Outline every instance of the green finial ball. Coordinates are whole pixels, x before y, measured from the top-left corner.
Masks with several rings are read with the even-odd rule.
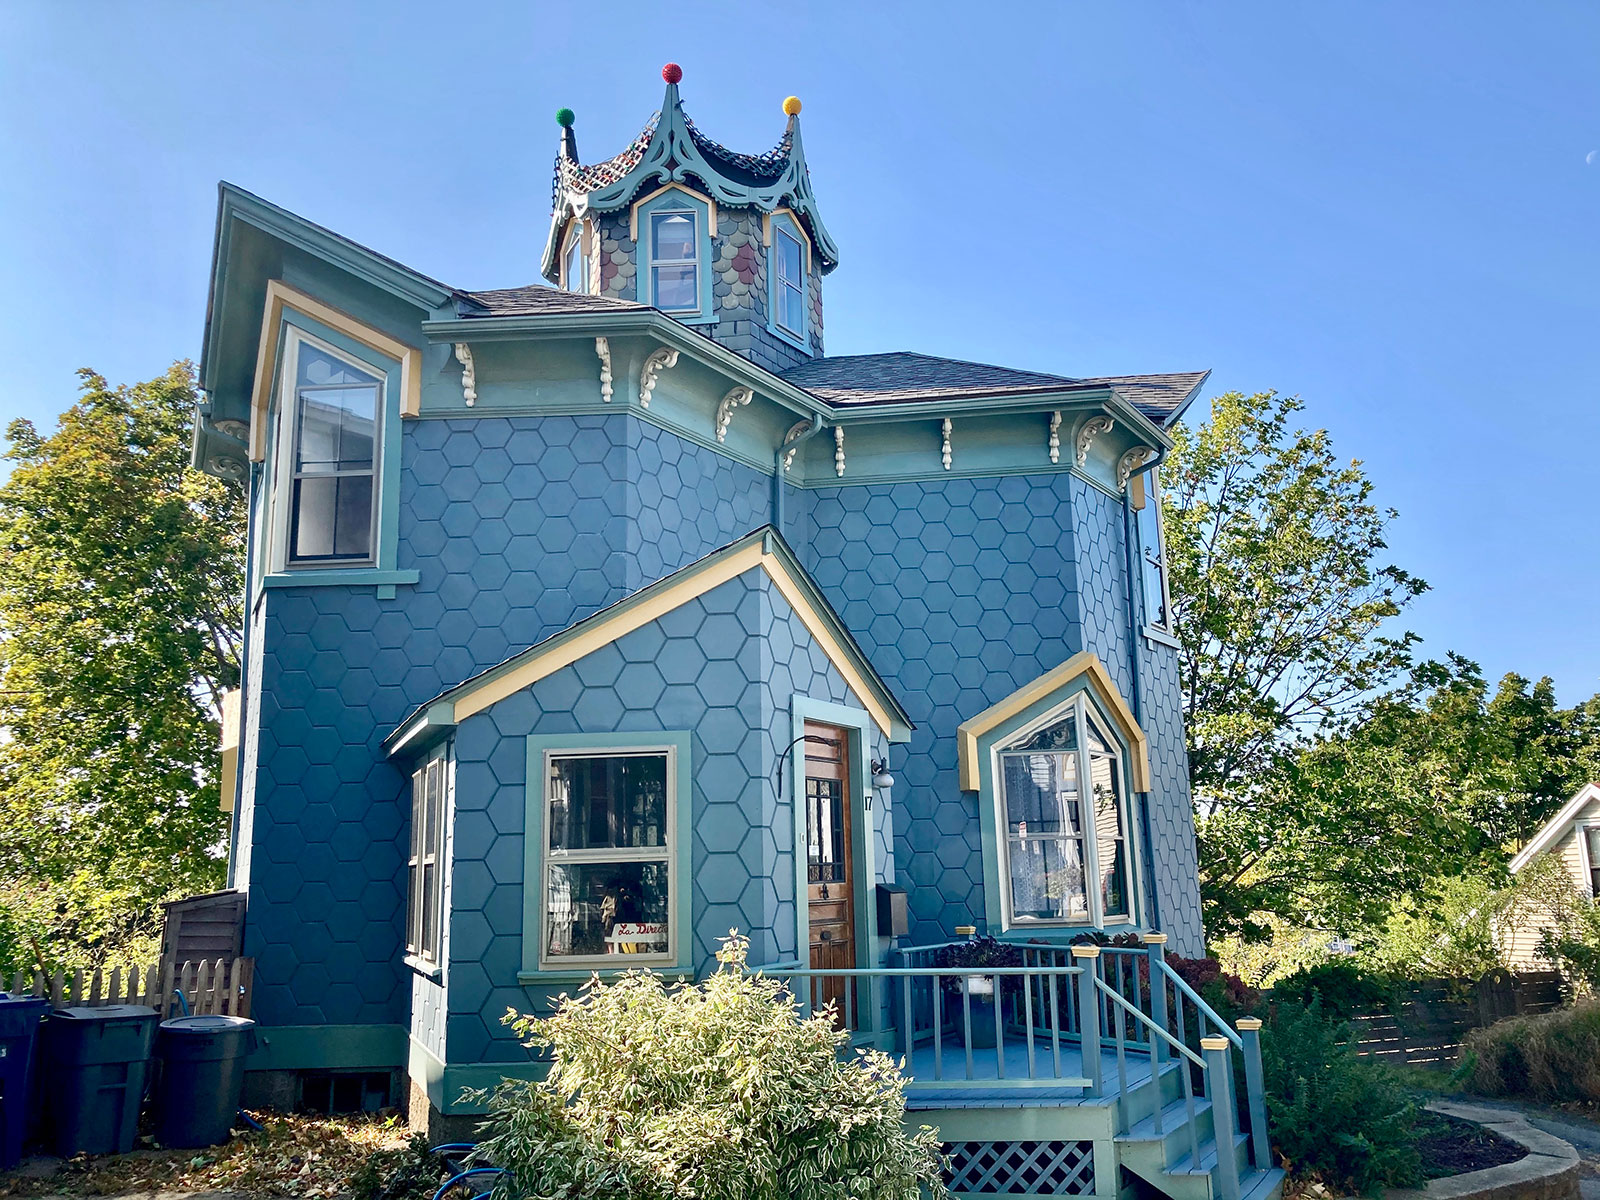
[[[558,109],[555,115],[557,124],[563,128],[570,128],[575,123],[575,113],[569,108],[563,107]]]

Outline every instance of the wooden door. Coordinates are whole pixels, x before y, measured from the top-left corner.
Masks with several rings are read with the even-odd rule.
[[[857,965],[856,948],[848,742],[844,729],[807,723],[805,730],[804,752],[808,869],[808,905],[810,936],[810,966],[814,969],[851,969]],[[825,976],[814,981],[813,1004],[835,1003],[840,1023],[854,1024],[855,979],[845,976]]]

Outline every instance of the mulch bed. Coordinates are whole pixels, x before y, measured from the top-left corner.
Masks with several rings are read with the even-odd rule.
[[[1517,1161],[1529,1154],[1526,1148],[1474,1123],[1435,1112],[1426,1111],[1418,1115],[1417,1126],[1420,1136],[1418,1146],[1426,1179],[1433,1179],[1476,1171]]]

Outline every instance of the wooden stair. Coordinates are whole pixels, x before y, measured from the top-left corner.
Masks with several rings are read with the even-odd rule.
[[[1126,1118],[1115,1140],[1119,1163],[1172,1200],[1222,1200],[1218,1147],[1215,1135],[1215,1114],[1210,1100],[1200,1096],[1186,1102],[1182,1094],[1181,1064],[1168,1063],[1161,1069],[1159,1093],[1153,1084],[1128,1092],[1125,1098]],[[1262,1169],[1251,1162],[1248,1134],[1237,1131],[1230,1150],[1238,1171],[1241,1200],[1280,1200],[1286,1173],[1274,1166]],[[1157,1102],[1161,1105],[1159,1122],[1153,1110]]]

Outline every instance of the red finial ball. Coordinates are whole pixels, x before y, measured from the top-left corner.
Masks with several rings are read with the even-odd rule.
[[[683,73],[681,68],[678,64],[669,62],[662,69],[661,75],[664,81],[670,84],[676,84],[681,81]]]

